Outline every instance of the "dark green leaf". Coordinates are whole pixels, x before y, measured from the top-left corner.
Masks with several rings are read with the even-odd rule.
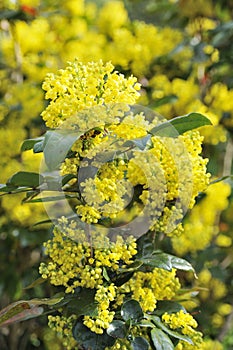
[[[132,348],[134,350],[148,350],[149,348],[149,344],[147,340],[145,338],[141,337],[137,337],[131,342]]]
[[[37,137],[39,138],[29,139],[24,140],[21,146],[21,152],[26,151],[32,149],[33,149],[33,148],[37,143],[41,142],[44,138],[45,137]]]
[[[175,95],[169,95],[167,96],[166,96],[162,98],[156,100],[151,104],[149,106],[150,108],[154,108],[167,104],[176,102],[178,99],[179,98]]]
[[[138,260],[134,261],[132,264],[125,266],[127,267],[121,268],[120,269],[119,267],[118,272],[132,272],[138,270],[143,264],[143,262]]]
[[[0,192],[4,192],[8,193],[13,191],[17,189],[18,187],[19,186],[15,186],[8,184],[10,185],[0,184]]]
[[[122,305],[121,312],[121,314],[122,318],[126,321],[130,320],[134,322],[137,322],[141,320],[144,316],[142,309],[138,301],[132,299],[127,301]]]
[[[150,266],[156,268],[160,268],[165,270],[170,271],[174,268],[185,271],[193,271],[195,274],[194,269],[190,263],[184,259],[168,254],[158,252],[154,252],[154,254],[150,256],[140,259],[140,261],[142,261],[144,265]]]
[[[144,265],[150,266],[154,268],[160,268],[165,270],[170,271],[172,270],[172,266],[171,259],[169,255],[164,253],[157,253],[159,254],[155,254],[150,257],[142,259],[140,260],[142,261]]]
[[[114,283],[115,285],[119,287],[120,286],[127,282],[132,276],[133,276],[134,272],[125,272],[127,273],[122,273],[117,275],[113,277],[111,277],[111,279]]]
[[[155,233],[150,231],[148,232],[140,237],[141,238],[137,239],[137,253],[136,258],[143,258],[149,256],[151,256],[154,250],[154,239]]]
[[[45,136],[44,147],[44,151],[45,161],[47,165],[50,170],[55,170],[64,160],[68,152],[74,143],[78,138],[81,134],[82,133],[75,133],[68,130],[58,130],[54,131],[51,131],[47,132]]]
[[[109,326],[107,330],[107,334],[112,337],[115,338],[125,338],[127,334],[127,328],[124,322],[119,320],[114,320]]]
[[[76,178],[77,177],[73,174],[66,174],[68,175],[64,175],[62,178],[62,186],[64,186],[66,184],[72,179]]]
[[[184,310],[182,311],[186,312],[185,308],[180,304],[174,301],[170,301],[164,300],[163,301],[159,301],[157,302],[157,306],[155,311],[156,315],[160,316],[166,312],[169,313],[175,313],[181,311],[179,310]]]
[[[102,350],[106,348],[106,347],[110,347],[114,345],[115,341],[115,339],[107,334],[108,333],[104,333],[101,335],[95,333],[90,331],[90,329],[83,325],[82,321],[78,321],[73,328],[73,336],[78,342],[81,345],[86,349],[91,350]]]
[[[90,316],[97,316],[98,314],[98,303],[94,300],[95,294],[95,290],[93,289],[83,289],[78,293],[76,294],[74,299],[68,303],[67,308],[68,314],[74,314],[77,316],[87,315]]]
[[[37,173],[31,172],[27,172],[21,171],[16,173],[7,181],[7,185],[10,186],[25,186],[35,188],[41,185],[44,181],[44,177],[41,175]]]
[[[151,338],[156,350],[173,350],[174,348],[174,346],[172,342],[165,332],[157,328],[153,328],[151,332]]]
[[[44,220],[36,223],[32,226],[36,226],[50,223],[54,220],[51,219],[46,219],[48,220]]]
[[[212,181],[211,181],[209,185],[211,185],[222,181],[226,180],[230,179],[228,180],[233,180],[233,175],[227,175],[216,179]]]
[[[174,331],[164,325],[162,321],[161,321],[159,317],[155,316],[150,316],[152,317],[148,317],[155,323],[155,325],[168,334],[173,337],[177,339],[182,340],[188,343],[193,345],[193,342],[189,337],[182,334]]]
[[[153,128],[149,131],[152,135],[156,135],[166,137],[177,137],[181,134],[185,133],[187,131],[195,129],[199,127],[212,124],[210,120],[206,117],[203,115],[199,113],[190,113],[190,114],[178,117],[175,118],[169,121],[167,121]]]

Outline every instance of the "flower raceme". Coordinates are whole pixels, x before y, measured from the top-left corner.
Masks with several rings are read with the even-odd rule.
[[[173,300],[179,292],[181,286],[174,267],[170,272],[165,269],[152,267],[144,269],[132,268],[137,261],[140,251],[137,239],[147,231],[170,236],[183,235],[182,219],[186,210],[193,207],[198,193],[205,190],[210,176],[206,172],[206,160],[201,157],[201,148],[202,138],[197,131],[188,131],[174,138],[152,135],[146,139],[153,128],[161,123],[161,117],[136,105],[140,87],[135,77],[131,76],[127,78],[117,72],[110,62],[104,63],[100,61],[84,64],[76,59],[57,74],[48,74],[43,85],[49,104],[42,114],[47,126],[68,132],[79,131],[81,136],[71,145],[71,151],[61,163],[59,171],[62,176],[72,175],[72,179],[65,185],[66,189],[75,188],[78,194],[77,201],[71,204],[76,216],[75,220],[62,216],[53,231],[53,237],[43,245],[49,261],[41,264],[39,270],[43,278],[49,280],[52,285],[62,287],[67,295],[75,295],[80,289],[94,292],[95,313],[82,313],[82,324],[94,334],[104,335],[115,318],[125,301],[131,298],[140,305],[142,312],[155,312],[158,301]],[[63,316],[61,307],[59,316],[49,316],[49,326],[61,334],[66,349],[78,348],[76,344],[68,346],[68,338],[73,340],[70,323],[81,320],[74,313],[67,318]],[[188,319],[191,327],[196,327],[196,323],[189,314],[164,314],[163,321],[172,329],[181,327],[184,334],[189,335],[198,347],[201,342],[201,335],[187,326],[176,325],[184,319]],[[142,232],[136,232],[137,226],[132,224],[124,236],[123,229],[137,218],[148,218],[146,229],[141,225]],[[129,277],[120,279],[119,274],[128,269],[133,271]],[[119,341],[111,349],[119,348]],[[145,334],[139,328],[139,334]]]

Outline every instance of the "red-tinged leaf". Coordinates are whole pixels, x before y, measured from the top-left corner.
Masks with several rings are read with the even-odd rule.
[[[0,327],[8,325],[17,322],[22,321],[40,316],[44,311],[44,308],[39,305],[52,305],[56,304],[62,300],[63,299],[63,295],[59,295],[52,298],[37,299],[27,300],[23,300],[16,302],[13,303],[9,305],[0,311]]]
[[[32,306],[26,301],[20,301],[9,305],[0,312],[0,327],[8,325],[17,322],[26,320],[32,318],[36,317],[42,314],[44,310],[42,307],[36,306]]]

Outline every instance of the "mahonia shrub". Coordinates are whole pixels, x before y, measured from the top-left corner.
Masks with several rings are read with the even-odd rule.
[[[56,74],[48,74],[43,85],[49,104],[41,114],[50,130],[41,138],[25,140],[22,149],[33,149],[36,153],[43,152],[45,161],[41,166],[41,174],[22,172],[15,173],[7,182],[4,191],[26,191],[27,201],[42,201],[54,225],[53,235],[44,245],[48,259],[40,264],[39,271],[43,280],[58,288],[59,294],[51,300],[31,301],[17,304],[18,313],[27,305],[28,309],[27,316],[43,313],[43,308],[37,304],[46,304],[52,309],[48,319],[48,326],[56,331],[66,349],[157,349],[159,345],[169,349],[202,349],[204,343],[196,321],[180,302],[183,293],[177,270],[194,271],[189,262],[160,250],[158,241],[181,236],[185,233],[182,221],[186,212],[194,207],[197,195],[207,189],[210,175],[206,171],[207,160],[201,157],[202,138],[196,128],[210,123],[206,117],[197,113],[192,113],[169,122],[153,112],[136,104],[141,86],[133,76],[126,77],[115,70],[113,64],[100,61],[85,63],[76,60]],[[5,322],[9,322],[9,312],[15,305],[3,311]],[[22,313],[21,318],[27,317]]]

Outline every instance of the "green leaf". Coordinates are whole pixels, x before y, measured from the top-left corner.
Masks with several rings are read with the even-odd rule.
[[[148,108],[154,108],[159,107],[166,104],[170,104],[175,102],[179,99],[178,98],[176,95],[172,94],[167,96],[166,96],[162,98],[156,100],[148,106],[150,107]]]
[[[233,175],[227,175],[216,179],[212,181],[211,181],[209,185],[211,185],[222,181],[226,180],[230,179],[228,180],[233,180]]]
[[[150,257],[142,259],[140,260],[142,261],[144,265],[153,267],[154,268],[160,268],[169,271],[171,271],[173,266],[172,267],[171,259],[169,255],[164,253],[159,253],[154,255],[153,255]]]
[[[192,271],[196,277],[195,271],[193,267],[189,262],[184,259],[174,256],[170,255],[172,267],[178,269],[178,270],[187,271]]]
[[[26,151],[32,149],[35,145],[45,139],[43,138],[45,137],[37,137],[39,138],[29,139],[24,140],[21,146],[21,152]]]
[[[106,281],[110,282],[110,277],[109,279],[108,273],[105,267],[103,267],[103,277],[104,277]]]
[[[143,262],[138,260],[134,261],[132,264],[125,266],[127,267],[121,268],[120,268],[116,271],[121,272],[130,272],[137,271],[143,264]]]
[[[43,278],[41,277],[39,278],[34,281],[29,285],[23,288],[25,290],[34,288],[34,287],[39,285],[45,283],[46,280]]]
[[[31,172],[27,172],[22,171],[15,173],[7,182],[7,186],[17,186],[17,187],[21,186],[25,186],[33,188],[35,188],[41,185],[44,181],[44,177],[41,175],[37,173]]]
[[[154,250],[154,239],[155,233],[150,231],[148,232],[140,237],[141,238],[137,239],[137,253],[136,258],[143,258],[149,256],[151,256]]]
[[[80,321],[79,321],[74,325],[73,330],[73,336],[81,346],[86,349],[91,350],[102,350],[106,348],[106,347],[110,347],[114,345],[115,341],[115,339],[107,334],[106,332],[100,335],[93,332],[87,327],[83,325],[84,324]]]
[[[160,268],[165,270],[170,271],[174,268],[185,271],[191,271],[195,274],[194,268],[192,266],[189,262],[184,259],[168,254],[158,252],[154,252],[154,254],[148,257],[140,259],[140,261],[142,261],[144,265],[149,266],[156,268]]]
[[[125,338],[127,334],[127,328],[124,322],[119,320],[114,320],[109,326],[107,330],[107,334],[112,337],[115,338]]]
[[[64,175],[62,178],[62,186],[64,186],[66,184],[72,179],[76,178],[77,177],[73,174],[66,174],[68,175]]]
[[[153,328],[151,332],[151,338],[156,350],[174,350],[174,346],[172,342],[165,332],[157,328]]]
[[[18,187],[18,186],[9,185],[1,184],[0,185],[0,192],[4,192],[8,193],[13,191],[19,188]],[[24,189],[25,191],[25,188]]]
[[[148,350],[149,348],[149,344],[147,340],[145,338],[141,337],[137,337],[131,342],[132,348],[134,350]]]
[[[189,337],[174,331],[164,325],[162,321],[161,321],[159,317],[155,316],[150,316],[152,317],[148,317],[155,323],[155,325],[168,334],[173,337],[177,339],[182,340],[192,345],[193,345],[193,342]]]
[[[30,199],[25,199],[24,202],[29,203],[34,203],[51,202],[55,202],[59,200],[63,200],[67,198],[69,199],[72,198],[77,198],[77,196],[75,195],[67,195],[64,194],[59,196],[51,196],[40,198],[31,199],[29,198]]]
[[[39,307],[34,305],[30,302],[26,301],[19,301],[9,305],[5,308],[0,311],[0,327],[4,326],[21,321],[36,317],[42,314],[44,310],[42,307]]]
[[[130,300],[129,300],[122,304],[121,313],[122,318],[126,321],[130,321],[137,322],[141,320],[144,316],[144,314],[140,305],[138,301],[132,299]]]
[[[157,302],[157,306],[154,312],[156,315],[160,316],[166,312],[169,313],[174,313],[178,312],[182,310],[185,312],[186,312],[185,308],[180,304],[174,301],[162,300]]]
[[[74,314],[77,316],[87,315],[90,316],[97,316],[98,314],[98,304],[95,300],[95,290],[93,289],[81,289],[81,291],[76,294],[75,293],[75,298],[72,299],[67,305],[67,311],[69,315]]]
[[[56,298],[56,296],[52,298],[37,299],[27,300],[23,300],[15,302],[9,305],[0,311],[0,326],[4,326],[17,322],[40,316],[43,313],[44,309],[39,305],[54,305],[61,301],[64,297],[57,296]]]
[[[55,170],[64,160],[68,152],[74,143],[82,133],[73,132],[66,130],[57,130],[55,131],[48,131],[45,136],[44,147],[44,151],[45,161],[47,165],[50,170]]]
[[[190,114],[178,117],[160,124],[160,125],[156,126],[149,131],[152,135],[156,135],[166,137],[177,137],[181,134],[185,133],[187,131],[195,129],[202,126],[208,125],[212,125],[211,121],[206,117],[203,115],[199,113],[190,113]]]

